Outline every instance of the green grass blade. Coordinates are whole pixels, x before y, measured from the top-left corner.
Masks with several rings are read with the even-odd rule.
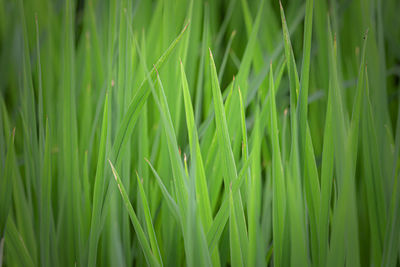
[[[233,31],[229,38],[223,58],[220,68],[218,76],[218,80],[220,84],[223,77],[227,62],[229,54],[233,40],[236,34],[236,31]]]
[[[321,203],[320,207],[319,230],[319,265],[325,265],[327,256],[329,236],[329,217],[331,209],[330,207],[333,182],[333,166],[334,160],[333,117],[333,112],[332,101],[333,95],[332,82],[330,82],[329,93],[328,97],[325,123],[324,136],[321,173]]]
[[[365,139],[364,142],[364,147],[366,151],[365,155],[366,163],[365,167],[371,171],[366,174],[366,180],[369,180],[368,200],[370,204],[368,207],[371,214],[376,215],[370,218],[372,236],[374,241],[372,245],[376,264],[379,264],[382,260],[382,250],[387,216],[382,183],[383,179],[381,158],[378,155],[378,142],[376,129],[374,127],[375,124],[373,114],[369,93],[369,80],[367,75],[366,78],[366,96],[364,104],[366,112],[365,120],[363,124],[365,130],[363,131]],[[370,157],[368,162],[368,156]]]
[[[158,174],[150,162],[146,159],[145,159],[148,164],[150,167],[155,177],[159,187],[160,188],[163,195],[171,212],[172,212],[175,218],[179,221],[181,221],[181,217],[179,211],[179,209],[176,203],[172,197],[163,183],[161,178],[160,178]]]
[[[238,266],[243,266],[243,260],[240,241],[239,238],[238,227],[237,227],[235,210],[234,203],[232,195],[232,190],[229,195],[230,212],[229,221],[229,229],[230,243],[231,265],[235,267]]]
[[[177,203],[181,214],[186,214],[186,208],[185,204],[188,200],[188,194],[187,190],[186,177],[183,165],[179,154],[179,150],[171,117],[169,110],[167,101],[161,81],[159,76],[157,74],[157,79],[160,90],[160,97],[156,94],[154,87],[152,87],[152,92],[155,100],[159,109],[160,115],[161,115],[167,140],[168,150],[174,178],[176,194],[177,194]]]
[[[290,84],[290,109],[292,130],[292,145],[297,142],[295,136],[299,136],[300,150],[300,166],[304,180],[305,193],[310,217],[311,244],[313,260],[314,265],[318,263],[318,249],[317,242],[318,238],[317,221],[319,217],[320,189],[317,169],[312,141],[307,119],[308,94],[310,65],[311,43],[313,8],[313,1],[307,1],[306,6],[305,29],[304,34],[303,57],[303,61],[301,77],[301,83],[300,85],[293,52],[291,45],[289,34],[283,9],[281,4],[281,13],[283,29],[283,33],[285,42],[285,52],[288,68]],[[298,101],[297,107],[298,117],[294,110],[296,106],[296,101]],[[295,122],[298,118],[299,123]],[[293,131],[296,131],[295,135]]]
[[[147,199],[144,191],[143,184],[142,185],[143,181],[142,179],[141,181],[137,173],[137,179],[141,201],[143,208],[147,228],[147,232],[149,236],[150,241],[151,249],[154,254],[155,258],[159,261],[158,262],[161,266],[163,265],[161,256],[153,225],[150,211]]]
[[[176,46],[182,37],[188,26],[188,23],[181,32],[157,61],[154,66],[141,84],[139,88],[128,107],[121,124],[118,129],[114,142],[112,152],[113,150],[113,157],[118,166],[119,159],[120,161],[121,150],[128,138],[131,134],[133,130],[135,124],[140,114],[141,109],[149,96],[151,91],[147,90],[147,88],[143,85],[149,80],[153,80],[157,69],[160,69],[163,64],[168,57]]]
[[[212,88],[214,104],[215,112],[215,116],[219,146],[221,147],[222,151],[223,162],[225,167],[225,186],[228,187],[230,182],[237,179],[237,175],[236,166],[231,146],[227,123],[223,101],[217,75],[216,69],[212,55],[210,49],[210,66],[212,81]]]
[[[299,105],[298,103],[299,111],[299,117],[300,137],[305,146],[304,140],[306,132],[307,122],[308,100],[309,82],[311,51],[312,28],[313,14],[313,0],[306,0],[306,9],[304,30],[303,45],[303,57],[301,73],[301,79],[299,97]],[[302,150],[306,150],[304,146]]]
[[[113,174],[119,190],[123,199],[125,207],[129,214],[131,221],[136,233],[145,256],[147,263],[151,266],[160,266],[150,247],[149,243],[142,228],[134,210],[131,204],[128,196],[124,186],[119,176],[110,160],[108,160]]]
[[[225,166],[224,171],[224,178],[225,188],[229,188],[231,182],[237,180],[237,171],[229,135],[226,117],[219,84],[216,69],[211,51],[210,49],[210,65],[212,84],[212,89],[215,112],[216,125],[217,127],[218,142],[222,152],[222,162]],[[245,263],[247,259],[247,245],[248,241],[246,225],[240,193],[234,194],[235,202],[235,207],[237,211],[238,220],[237,221],[242,249],[244,259]]]
[[[330,71],[332,80],[333,89],[334,125],[335,133],[334,138],[336,144],[342,144],[335,146],[335,157],[338,191],[337,203],[335,207],[332,222],[332,226],[330,248],[327,259],[327,266],[334,266],[342,265],[346,263],[352,266],[360,266],[357,218],[357,210],[355,198],[355,185],[354,176],[351,169],[350,154],[349,150],[351,146],[347,143],[346,136],[346,124],[344,108],[342,103],[341,88],[339,83],[337,61],[336,39],[332,41],[330,22],[328,22],[328,28],[330,43],[330,51],[329,56],[331,67]],[[347,246],[342,246],[345,241]]]
[[[282,26],[283,33],[286,62],[287,67],[289,76],[290,86],[290,107],[291,107],[290,111],[291,117],[294,117],[297,99],[299,94],[299,89],[300,85],[299,83],[297,70],[292,48],[289,31],[288,29],[284,12],[284,11],[282,6],[280,2],[280,10],[281,14]]]
[[[42,176],[40,195],[41,208],[40,211],[40,252],[41,264],[45,266],[50,266],[50,235],[51,211],[52,208],[51,203],[51,163],[50,138],[51,138],[49,130],[48,119],[46,120],[45,143],[44,158]]]
[[[364,39],[359,70],[357,81],[356,95],[354,100],[353,109],[350,128],[349,131],[350,144],[354,147],[352,147],[353,154],[357,152],[356,151],[358,146],[358,135],[359,130],[361,113],[362,109],[363,99],[364,78],[365,72],[365,61],[367,41],[368,33],[368,29],[365,34],[363,39]],[[352,155],[352,162],[355,164],[357,157],[354,155]]]
[[[14,257],[10,259],[10,262],[14,262],[14,264],[22,266],[35,266],[35,264],[23,238],[20,233],[19,233],[15,224],[10,218],[7,223],[6,232],[5,242],[4,246],[9,250],[11,255]]]
[[[400,238],[396,238],[399,236],[400,228],[396,227],[400,222],[400,185],[398,177],[398,157],[400,149],[400,105],[398,106],[395,139],[395,146],[394,157],[392,167],[393,190],[390,205],[388,212],[388,217],[385,236],[384,243],[384,247],[382,261],[382,266],[395,266],[398,257],[397,252],[399,250],[400,242]]]
[[[2,176],[0,182],[0,193],[1,191],[0,198],[0,238],[3,239],[5,235],[6,229],[6,224],[10,207],[12,194],[11,196],[12,189],[11,191],[12,186],[13,172],[15,158],[14,151],[15,128],[14,127],[10,138],[8,138],[7,151],[5,162],[5,168],[2,172]]]
[[[89,241],[88,264],[90,266],[95,266],[96,264],[97,252],[98,240],[100,232],[100,221],[103,198],[105,187],[104,167],[106,154],[106,148],[108,125],[108,117],[109,119],[108,110],[108,94],[106,94],[104,105],[103,117],[99,150],[99,154],[97,163],[95,180],[94,182],[92,214],[91,218],[90,237]]]
[[[217,244],[220,239],[225,226],[229,218],[229,199],[225,198],[222,203],[219,209],[207,234],[207,240],[210,252],[212,252],[215,248]],[[246,174],[251,163],[252,157],[253,159],[253,154],[250,154],[248,160],[244,163],[240,172],[237,180],[233,181],[232,186],[232,194],[236,194],[241,187],[245,180]]]
[[[207,232],[212,220],[211,207],[208,192],[207,183],[198,137],[198,135],[195,122],[195,118],[193,112],[193,108],[187,82],[186,76],[182,62],[181,63],[181,76],[184,99],[186,118],[187,127],[189,139],[189,143],[195,145],[190,145],[190,154],[192,155],[196,154],[196,195],[198,199],[199,207],[202,220]]]
[[[270,66],[269,86],[271,94],[270,113],[270,122],[272,134],[272,149],[273,155],[272,159],[273,191],[273,234],[274,256],[274,264],[281,267],[283,254],[283,236],[286,205],[285,196],[285,185],[284,176],[278,137],[278,129],[276,109],[275,98],[275,91],[272,70],[272,66]]]

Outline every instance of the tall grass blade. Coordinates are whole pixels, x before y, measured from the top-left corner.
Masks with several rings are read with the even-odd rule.
[[[139,240],[139,242],[143,250],[147,263],[151,266],[161,266],[157,260],[156,256],[154,256],[154,253],[158,253],[152,251],[148,241],[138,219],[134,210],[131,204],[128,196],[119,176],[110,160],[108,160],[113,174],[119,190],[123,199],[126,208],[129,214],[131,221]]]

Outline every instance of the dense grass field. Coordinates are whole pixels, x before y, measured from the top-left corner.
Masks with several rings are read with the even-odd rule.
[[[400,102],[400,0],[297,0],[280,2],[276,0],[224,0],[218,1],[148,0],[0,0],[0,266],[359,266],[400,266]]]

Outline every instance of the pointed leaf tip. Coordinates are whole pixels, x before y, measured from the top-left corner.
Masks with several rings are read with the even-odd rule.
[[[370,28],[367,28],[365,33],[363,37],[363,40],[367,40],[369,29]]]

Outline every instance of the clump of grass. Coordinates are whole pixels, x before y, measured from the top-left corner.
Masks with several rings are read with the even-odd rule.
[[[400,188],[398,163],[400,143],[399,66],[398,1],[313,1],[281,3],[277,1],[135,1],[48,1],[0,1],[0,266],[345,266],[400,266]]]

